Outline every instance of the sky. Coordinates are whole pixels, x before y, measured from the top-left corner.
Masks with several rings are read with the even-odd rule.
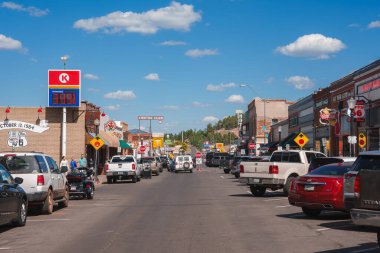
[[[161,115],[166,118],[162,123],[152,122],[152,132],[176,133],[182,130],[205,128],[207,124],[234,114],[237,109],[246,110],[250,101],[256,97],[295,101],[380,58],[380,0],[270,0],[196,0],[192,1],[148,0],[96,0],[68,0],[62,1],[30,0],[25,1],[0,1],[0,86],[2,91],[0,106],[47,106],[48,81],[47,76],[49,69],[63,69],[62,55],[68,57],[67,68],[81,70],[81,98],[97,105],[114,120],[127,121],[130,129],[138,128],[138,115]],[[142,129],[148,130],[149,122],[142,121]]]

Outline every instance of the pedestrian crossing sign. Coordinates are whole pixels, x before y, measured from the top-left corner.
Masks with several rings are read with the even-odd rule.
[[[95,148],[93,149],[98,150],[105,144],[104,142],[99,136],[95,136],[90,142],[90,144]]]
[[[303,148],[309,141],[309,138],[301,132],[294,138],[295,143],[301,147],[299,148]]]

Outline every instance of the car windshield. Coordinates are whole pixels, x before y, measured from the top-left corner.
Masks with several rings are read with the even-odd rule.
[[[116,163],[129,163],[134,162],[134,159],[131,157],[113,157],[111,161],[111,162]]]
[[[360,171],[361,169],[374,170],[380,170],[380,156],[368,155],[362,155],[360,156],[359,156],[352,167],[352,170],[355,171]]]
[[[41,173],[40,167],[35,157],[36,156],[9,156],[5,157],[2,157],[0,161],[1,164],[8,169],[11,174],[24,174],[37,173]]]
[[[321,175],[338,176],[342,176],[349,170],[352,165],[352,163],[340,163],[336,164],[331,164],[322,166],[316,169],[309,173],[309,175]]]

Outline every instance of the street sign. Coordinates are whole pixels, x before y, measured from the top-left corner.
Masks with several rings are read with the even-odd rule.
[[[195,156],[197,158],[202,158],[202,154],[199,152],[197,152]]]
[[[217,149],[222,149],[224,147],[223,143],[216,143],[215,146]]]
[[[309,140],[309,138],[301,132],[294,138],[295,143],[301,147],[299,148],[303,148],[306,145]]]
[[[93,149],[98,150],[105,144],[103,140],[98,136],[94,137],[90,142],[90,144],[95,148]]]
[[[80,107],[81,95],[80,91],[81,81],[81,74],[80,70],[48,70],[48,107]]]
[[[355,136],[347,136],[348,140],[348,143],[351,144],[356,144],[357,142],[357,137]]]
[[[249,143],[249,149],[252,149],[250,150],[255,149],[255,144],[253,143]]]
[[[365,111],[364,107],[365,101],[363,100],[357,100],[354,108],[353,113],[354,121],[357,122],[364,122],[365,120]]]
[[[140,146],[138,150],[139,153],[145,153],[146,149],[146,147],[144,146]]]
[[[202,163],[202,158],[196,158],[196,165],[201,165]]]
[[[366,135],[362,132],[360,132],[358,138],[359,136],[358,140],[359,139],[358,143],[360,148],[365,148],[366,146]]]

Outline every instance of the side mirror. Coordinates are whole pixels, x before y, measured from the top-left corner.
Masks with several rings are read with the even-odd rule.
[[[61,170],[61,173],[65,173],[69,170],[68,169],[67,167],[63,167]]]
[[[15,184],[22,184],[23,182],[23,178],[17,177],[14,179]]]

